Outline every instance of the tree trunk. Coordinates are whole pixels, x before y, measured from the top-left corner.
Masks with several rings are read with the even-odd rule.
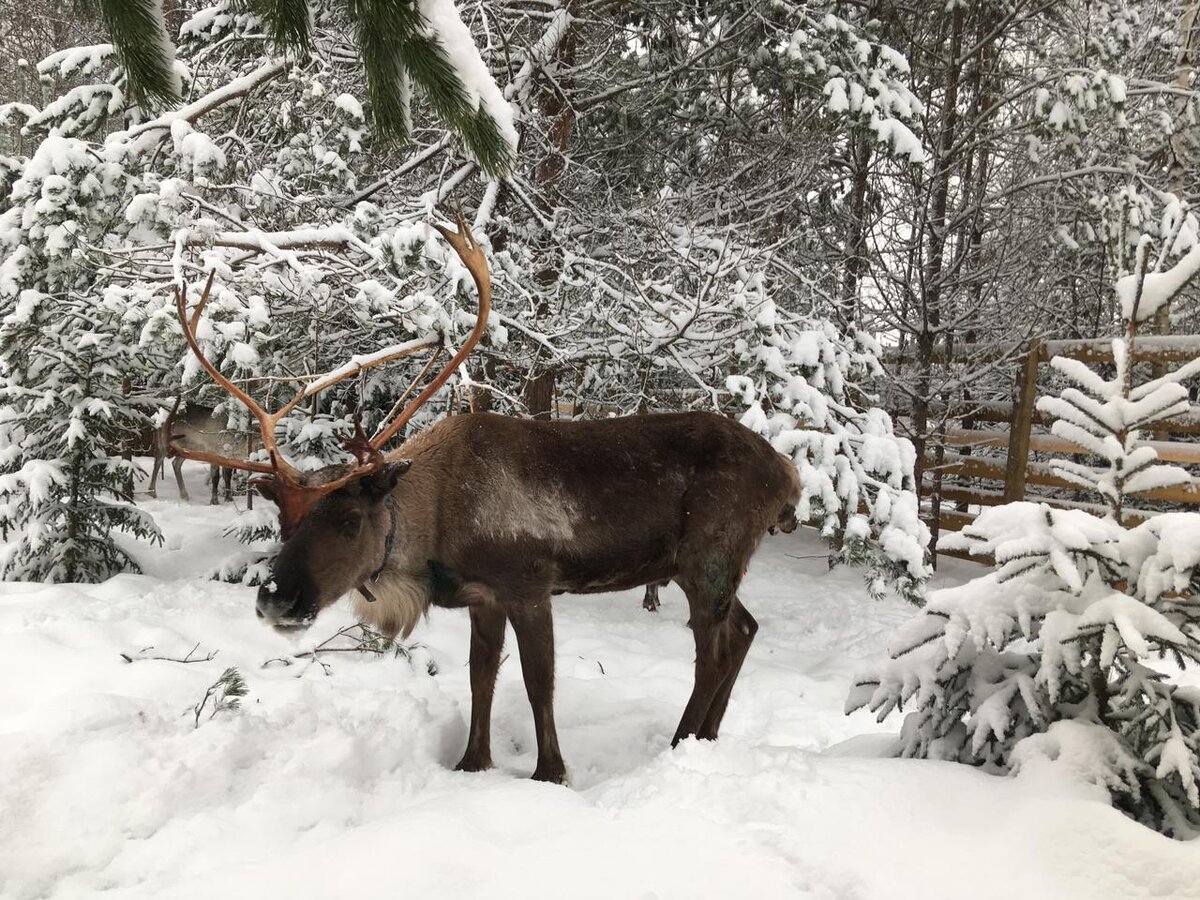
[[[547,367],[530,378],[525,387],[525,401],[529,414],[536,419],[546,420],[552,417],[555,388],[555,371],[553,367]]]
[[[572,70],[576,60],[577,27],[575,20],[579,12],[580,0],[568,0],[564,9],[570,19],[552,57],[553,81],[542,76],[537,79],[538,108],[547,120],[547,154],[536,164],[534,176],[539,190],[539,204],[547,218],[553,222],[557,208],[563,205],[561,179],[566,167],[566,154],[574,124],[574,111],[566,94],[574,85]],[[553,363],[540,365],[538,353],[526,384],[524,398],[528,412],[536,419],[551,418],[556,372]],[[563,260],[559,257],[550,235],[544,235],[541,241],[544,264],[535,277],[542,290],[542,298],[536,309],[535,321],[549,312],[549,295],[561,276]]]
[[[929,410],[931,401],[933,353],[940,327],[947,216],[954,147],[958,117],[960,70],[955,62],[961,54],[964,19],[963,6],[956,5],[950,17],[950,33],[946,49],[946,81],[941,113],[941,127],[930,191],[929,210],[925,225],[926,250],[920,297],[920,327],[916,336],[917,380],[912,412],[913,441],[916,452],[915,477],[918,494],[924,494],[925,455],[928,449]]]
[[[871,158],[871,139],[866,133],[860,133],[853,139],[850,152],[853,179],[850,198],[850,213],[846,231],[845,243],[846,265],[836,312],[839,324],[844,331],[857,324],[859,286],[866,267],[867,205],[869,167]]]

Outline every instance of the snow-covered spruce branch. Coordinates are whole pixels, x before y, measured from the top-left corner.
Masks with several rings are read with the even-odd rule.
[[[242,698],[249,694],[249,689],[237,668],[230,667],[225,670],[217,681],[207,688],[204,697],[190,710],[194,715],[194,728],[199,728],[202,714],[208,707],[210,720],[219,712],[234,711],[240,708]]]

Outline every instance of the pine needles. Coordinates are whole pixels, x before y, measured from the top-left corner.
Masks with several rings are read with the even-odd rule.
[[[499,178],[512,170],[516,150],[482,99],[470,88],[470,80],[490,80],[469,38],[452,52],[446,42],[460,42],[461,35],[440,33],[415,0],[344,0],[343,6],[354,33],[366,78],[376,132],[385,144],[405,145],[412,135],[412,87],[418,88],[438,116],[461,137],[471,154],[488,175]],[[81,8],[99,11],[126,72],[126,93],[135,103],[149,109],[178,102],[182,91],[175,67],[175,49],[169,37],[160,0],[78,0]],[[237,0],[235,7],[259,17],[278,52],[305,58],[312,50],[312,13],[307,0]]]
[[[194,727],[199,728],[202,714],[206,708],[210,709],[208,719],[212,719],[218,712],[235,710],[239,708],[243,697],[248,696],[249,690],[240,672],[234,666],[225,670],[217,681],[210,685],[201,701],[193,707],[194,717]]]
[[[84,0],[79,4],[86,9],[95,4],[116,48],[126,75],[125,93],[138,105],[150,109],[179,102],[181,94],[180,79],[174,68],[175,52],[168,34],[161,0]]]

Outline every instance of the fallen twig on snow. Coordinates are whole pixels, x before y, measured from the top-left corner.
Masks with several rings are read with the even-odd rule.
[[[268,659],[262,664],[262,668],[269,668],[274,662],[290,667],[295,659],[306,659],[311,662],[296,676],[301,678],[313,662],[320,664],[326,676],[331,674],[332,668],[320,659],[322,655],[333,653],[365,653],[380,657],[390,653],[397,658],[401,657],[410,662],[414,662],[412,650],[425,646],[419,643],[408,646],[401,644],[363,623],[357,623],[343,628],[311,649],[295,653],[290,657],[279,657]],[[334,647],[329,645],[340,638],[346,638],[354,642],[351,646]],[[436,665],[430,660],[424,665],[429,675],[437,674]]]
[[[237,668],[231,667],[226,669],[218,680],[208,687],[203,698],[192,710],[194,714],[194,727],[198,729],[201,715],[211,698],[213,705],[208,719],[213,718],[217,712],[240,708],[240,699],[248,694],[249,690]]]
[[[138,651],[127,653],[122,651],[119,655],[128,663],[137,661],[154,660],[167,661],[187,664],[212,661],[220,650],[214,649],[204,656],[195,655],[201,643],[197,642],[189,652],[182,658],[177,657],[154,655],[147,655],[147,651],[154,649],[153,645],[145,647]]]

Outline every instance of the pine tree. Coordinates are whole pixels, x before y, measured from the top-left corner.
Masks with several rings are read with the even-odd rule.
[[[355,37],[365,75],[376,132],[385,142],[404,144],[412,137],[412,87],[416,86],[432,108],[460,136],[485,172],[498,177],[512,170],[517,140],[510,111],[451,0],[344,0],[332,10],[310,8],[309,0],[233,0],[225,5],[227,12],[243,11],[260,20],[279,51],[304,58],[314,51],[313,16],[345,16]],[[150,108],[179,101],[181,91],[174,50],[160,0],[92,0],[98,7],[122,64],[126,94],[133,102]]]
[[[1106,380],[1075,359],[1055,358],[1052,366],[1077,385],[1038,402],[1041,410],[1055,417],[1052,432],[1083,447],[1098,463],[1054,460],[1056,475],[1101,494],[1098,511],[1052,508],[1043,503],[1023,502],[985,509],[962,533],[945,537],[938,546],[994,557],[996,569],[966,584],[933,592],[924,611],[900,630],[890,644],[890,660],[855,682],[846,711],[868,706],[882,717],[908,705],[899,747],[901,755],[956,760],[999,770],[1018,770],[1038,758],[1067,760],[1076,773],[1109,789],[1115,805],[1145,824],[1182,839],[1200,832],[1200,693],[1172,682],[1171,671],[1200,661],[1200,513],[1167,513],[1126,528],[1123,518],[1129,496],[1191,481],[1179,467],[1156,463],[1157,452],[1140,438],[1144,428],[1189,409],[1187,390],[1179,382],[1200,373],[1200,359],[1141,384],[1135,384],[1134,347],[1138,327],[1200,269],[1200,249],[1192,248],[1168,271],[1147,272],[1150,244],[1143,241],[1137,270],[1116,283],[1127,322],[1125,337],[1112,341],[1115,376]]]

